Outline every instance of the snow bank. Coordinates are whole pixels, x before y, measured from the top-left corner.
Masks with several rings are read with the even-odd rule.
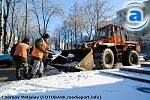
[[[66,57],[71,58],[75,57],[75,55],[74,55],[69,53],[70,54]]]

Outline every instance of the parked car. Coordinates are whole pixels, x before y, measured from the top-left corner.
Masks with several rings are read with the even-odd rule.
[[[12,56],[9,54],[2,54],[4,55],[0,55],[0,68],[4,68],[13,67],[14,63]]]
[[[150,60],[150,52],[149,52],[143,57],[145,60],[145,61]]]

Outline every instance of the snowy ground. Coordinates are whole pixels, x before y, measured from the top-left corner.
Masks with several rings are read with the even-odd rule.
[[[28,100],[52,100],[50,99],[57,100],[85,100],[149,100],[150,98],[150,93],[146,93],[138,91],[137,88],[144,87],[150,88],[150,84],[141,82],[134,81],[132,80],[110,75],[105,74],[100,72],[101,71],[89,71],[87,72],[66,73],[59,73],[59,75],[48,76],[46,77],[33,79],[31,80],[24,80],[16,82],[13,82],[9,84],[0,84],[0,100]]]
[[[85,72],[67,73],[59,72],[58,70],[54,68],[49,66],[50,67],[47,67],[45,71],[46,71],[45,75],[49,75],[47,76],[42,78],[38,78],[30,80],[26,80],[10,82],[9,84],[4,83],[0,83],[0,100],[149,100],[150,98],[150,93],[140,92],[142,91],[137,90],[137,88],[145,87],[146,88],[150,88],[150,84],[142,82],[134,81],[132,80],[106,74],[98,70]],[[60,52],[54,51],[56,54],[60,54]],[[117,70],[119,69],[112,69],[112,71]],[[140,76],[143,77],[145,76]]]

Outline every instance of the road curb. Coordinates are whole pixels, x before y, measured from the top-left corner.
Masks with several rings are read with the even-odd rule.
[[[120,68],[120,70],[131,72],[133,72],[145,74],[150,75],[150,71],[137,69],[129,68]]]
[[[141,64],[141,67],[150,67],[150,64]]]
[[[102,73],[115,76],[121,77],[133,80],[147,83],[150,83],[150,80],[139,78],[125,75],[118,74],[109,72],[102,72],[101,70],[101,74]]]

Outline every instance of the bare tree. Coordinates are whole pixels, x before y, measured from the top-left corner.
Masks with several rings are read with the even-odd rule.
[[[61,31],[61,36],[63,36],[62,40],[64,41],[64,49],[73,49],[74,42],[75,43],[76,43],[80,42],[79,35],[81,36],[81,41],[82,39],[82,34],[84,31],[84,23],[83,25],[84,21],[84,17],[82,12],[82,8],[81,5],[79,5],[76,1],[70,10],[72,12],[68,14],[68,15],[65,19],[62,26],[60,26],[62,27],[57,29],[57,30],[61,30],[60,33]]]
[[[39,28],[39,33],[42,37],[41,29],[41,25],[43,25],[44,31],[45,34],[47,31],[48,25],[51,17],[54,16],[58,16],[63,15],[63,10],[61,9],[61,5],[59,4],[54,4],[48,0],[32,0],[33,8],[33,10],[32,10],[34,13],[37,19]],[[43,22],[40,21],[40,18],[42,18]]]
[[[82,5],[80,5],[76,2],[75,2],[71,9],[72,14],[69,15],[69,19],[68,22],[69,20],[72,24],[71,25],[72,32],[74,33],[75,37],[75,43],[76,43],[80,42],[76,40],[78,40],[77,36],[78,38],[78,35],[81,35],[81,41],[82,39],[82,34],[84,30],[84,26],[83,28],[85,20],[84,17],[83,12]]]
[[[108,4],[107,0],[88,0],[85,4],[81,5],[76,2],[74,4],[70,10],[71,11],[64,21],[63,25],[60,27],[63,29],[59,29],[63,37],[62,39],[64,40],[64,49],[68,49],[69,45],[71,46],[71,50],[72,48],[72,44],[84,41],[83,36],[84,33],[87,33],[87,36],[86,36],[88,40],[92,40],[91,39],[93,35],[92,33],[95,32],[96,35],[96,29],[99,27],[103,24],[107,22],[113,17],[112,7]],[[80,40],[79,38],[80,35]]]
[[[14,1],[16,0],[13,0],[13,1],[10,6],[10,10],[9,14],[10,12],[8,19],[8,24],[7,31],[10,32],[10,37],[7,38],[8,42],[8,48],[12,43],[12,36],[13,38],[13,44],[14,44],[16,39],[14,38],[17,37],[18,37],[18,41],[19,43],[21,39],[22,40],[25,37],[29,37],[33,38],[33,35],[36,36],[34,35],[36,31],[36,33],[38,33],[37,29],[38,29],[34,19],[33,12],[29,11],[26,13],[28,13],[27,16],[24,12],[26,11],[26,7],[24,6],[26,2],[24,2],[24,0],[21,1],[21,0],[17,2]],[[31,39],[33,40],[35,39]]]
[[[60,49],[64,48],[60,45],[62,45],[63,35],[65,34],[61,33],[64,31],[63,27],[57,27],[55,30],[54,37],[56,38],[55,41],[55,46],[58,46],[54,48]]]
[[[112,6],[109,6],[108,1],[106,0],[88,0],[86,4],[83,6],[84,12],[84,14],[86,18],[86,22],[84,26],[85,30],[87,33],[89,40],[91,40],[92,33],[94,29],[96,30],[103,22],[108,20],[113,17],[112,8]]]
[[[3,25],[4,31],[4,53],[7,53],[7,50],[10,44],[12,37],[13,31],[11,31],[9,40],[7,42],[7,34],[8,30],[7,32],[8,28],[7,25],[8,27],[8,21],[10,13],[10,8],[12,12],[12,14],[11,15],[12,17],[15,10],[15,5],[22,0],[5,0],[4,5],[4,27]],[[12,22],[11,26],[10,24],[12,30],[13,26],[14,28],[13,22],[13,20],[14,22],[13,17],[12,18],[11,20]]]
[[[4,43],[3,41],[4,45],[4,53],[7,53],[7,47],[8,49],[7,43],[7,39],[6,41],[7,35],[7,24],[9,13],[9,11],[12,0],[6,0],[5,3],[6,6],[4,6],[4,27],[3,25],[4,31]]]
[[[10,7],[11,17],[11,21],[8,21],[8,23],[10,31],[10,36],[8,44],[8,48],[9,47],[12,39],[13,34],[15,30],[14,29],[15,24],[14,21],[14,17],[15,7],[16,5],[15,0],[14,1],[10,6],[12,7]],[[11,22],[11,23],[10,24],[10,22]]]

